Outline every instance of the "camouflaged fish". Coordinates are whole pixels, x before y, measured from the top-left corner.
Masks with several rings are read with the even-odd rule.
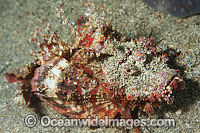
[[[34,62],[24,67],[21,71],[7,72],[6,77],[10,83],[17,82],[21,83],[21,90],[24,91],[29,90],[29,92],[24,94],[25,99],[27,94],[32,93],[58,112],[69,116],[69,118],[85,118],[98,116],[100,118],[105,118],[106,115],[111,119],[115,118],[119,113],[122,118],[132,119],[132,112],[137,107],[148,114],[153,112],[155,107],[160,107],[162,102],[165,101],[170,105],[173,101],[173,92],[185,88],[185,83],[181,77],[180,70],[171,68],[165,63],[169,60],[167,53],[157,49],[151,38],[142,37],[142,38],[125,42],[121,41],[120,35],[101,17],[94,11],[79,17],[77,24],[79,24],[77,28],[71,27],[75,38],[73,43],[65,44],[55,32],[54,32],[45,24],[43,24],[47,32],[39,28],[36,28],[36,32],[31,40],[36,43],[37,43],[41,50],[34,53],[35,58]],[[58,10],[59,14],[64,18],[62,10]],[[69,24],[65,18],[64,23]],[[38,38],[43,38],[40,42]]]

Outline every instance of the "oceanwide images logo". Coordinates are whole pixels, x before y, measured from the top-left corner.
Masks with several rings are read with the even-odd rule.
[[[41,126],[46,127],[50,127],[48,126],[55,127],[95,127],[124,127],[128,129],[133,129],[133,127],[144,126],[169,126],[167,127],[175,126],[175,120],[173,119],[151,119],[149,123],[147,123],[147,119],[111,119],[107,116],[106,115],[104,119],[100,119],[97,115],[93,118],[89,117],[85,119],[71,119],[55,118],[51,118],[48,116],[43,116],[42,118],[41,116],[40,122]],[[33,115],[27,115],[25,118],[25,125],[30,128],[36,126],[37,122],[37,118]]]

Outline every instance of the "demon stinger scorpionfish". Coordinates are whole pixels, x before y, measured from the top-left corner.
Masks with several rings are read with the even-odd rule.
[[[111,25],[105,22],[102,16],[99,16],[96,12],[92,11],[84,15],[79,17],[77,24],[78,28],[73,28],[73,33],[75,38],[73,43],[69,44],[65,44],[56,33],[50,30],[49,26],[43,23],[44,27],[48,34],[44,34],[45,31],[37,27],[33,38],[31,40],[38,43],[41,50],[32,54],[35,56],[35,61],[24,67],[16,71],[11,71],[6,73],[6,77],[9,82],[20,82],[23,93],[26,101],[26,93],[32,93],[51,107],[60,113],[68,115],[71,118],[86,118],[89,116],[103,118],[108,115],[110,119],[114,119],[117,114],[121,114],[121,118],[132,118],[131,113],[136,107],[149,114],[153,113],[154,107],[160,106],[161,101],[166,101],[170,104],[173,100],[172,92],[184,88],[185,84],[180,75],[180,71],[175,69],[170,68],[167,64],[168,58],[167,53],[160,52],[153,43],[152,38],[141,38],[125,42],[121,40],[119,33],[112,29]],[[64,18],[62,10],[58,10],[59,14]],[[38,37],[42,37],[43,41],[39,41]],[[64,20],[66,24],[69,24],[65,18]]]

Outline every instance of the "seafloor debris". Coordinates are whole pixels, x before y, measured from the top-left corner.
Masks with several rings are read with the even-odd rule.
[[[132,118],[131,113],[136,107],[149,114],[153,113],[154,107],[160,106],[163,101],[167,101],[168,104],[171,104],[173,100],[173,92],[184,88],[185,84],[180,75],[179,69],[178,71],[167,66],[168,54],[157,49],[152,40],[152,38],[141,38],[125,42],[120,41],[121,39],[119,33],[112,29],[112,26],[104,21],[104,17],[98,15],[93,5],[89,4],[90,11],[87,14],[80,16],[77,23],[78,27],[77,29],[72,27],[64,16],[62,10],[57,10],[59,15],[64,19],[63,23],[70,26],[75,37],[74,42],[70,44],[65,44],[56,33],[49,29],[49,25],[44,24],[44,30],[37,28],[33,38],[31,40],[39,44],[41,51],[32,53],[35,57],[35,61],[26,66],[20,70],[6,73],[6,77],[9,82],[20,82],[24,97],[27,102],[31,101],[32,96],[35,95],[43,101],[49,106],[61,113],[68,115],[71,118],[87,118],[88,116],[95,117],[96,115],[100,118],[107,116],[112,119],[119,113],[121,114],[122,118]],[[40,42],[38,38],[43,38]]]

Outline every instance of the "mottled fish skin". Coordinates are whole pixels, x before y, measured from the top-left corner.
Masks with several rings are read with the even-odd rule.
[[[179,17],[186,17],[194,15],[200,13],[200,0],[142,0],[145,4],[157,10],[163,11],[168,13],[174,16]]]

